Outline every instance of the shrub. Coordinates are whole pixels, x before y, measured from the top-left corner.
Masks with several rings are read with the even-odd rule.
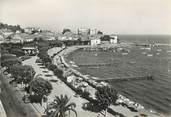
[[[58,68],[57,67],[54,71],[54,74],[60,78],[64,77],[63,76],[63,70]]]
[[[30,82],[29,86],[30,86],[29,92],[32,94],[33,92],[34,95],[38,95],[42,97],[43,99],[43,96],[47,95],[45,96],[47,96],[51,93],[52,89],[52,86],[50,82],[40,77],[36,78],[35,78]]]
[[[82,93],[82,97],[87,98],[89,97],[90,93],[87,91],[83,91]]]
[[[36,59],[36,63],[42,63],[42,60],[40,59]]]
[[[14,58],[12,59],[6,59],[1,62],[1,65],[4,67],[5,66],[9,68],[14,65],[18,64],[19,65],[22,63],[20,59]]]
[[[50,63],[48,66],[48,69],[53,71],[58,67],[55,65]]]
[[[30,56],[22,56],[19,58],[23,61],[31,58]]]
[[[13,76],[15,78],[14,82],[15,81],[18,83],[24,83],[26,85],[31,82],[34,77],[35,73],[35,72],[33,68],[31,66],[27,65],[21,66],[23,65],[15,65],[11,67],[10,68],[10,72]]]
[[[10,51],[11,54],[14,54],[18,57],[26,55],[25,54],[23,50],[19,48],[12,48]]]

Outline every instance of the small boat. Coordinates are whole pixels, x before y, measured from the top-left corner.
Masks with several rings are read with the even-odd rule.
[[[171,53],[171,51],[167,51],[167,53]]]
[[[148,54],[146,52],[142,52],[142,54]]]
[[[147,54],[148,57],[152,57],[154,55],[152,54]]]
[[[122,53],[122,55],[127,55],[129,53]]]
[[[136,61],[130,61],[131,65],[132,64],[136,63]]]
[[[150,46],[149,48],[145,48],[143,49],[150,50],[151,50]]]
[[[157,49],[158,52],[162,51],[162,49]]]

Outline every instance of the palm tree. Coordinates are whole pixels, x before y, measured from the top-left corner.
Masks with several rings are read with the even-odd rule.
[[[60,96],[55,96],[55,98],[53,102],[52,102],[48,105],[46,110],[45,111],[46,114],[50,116],[47,117],[66,117],[66,112],[69,112],[69,117],[70,115],[70,113],[71,111],[75,113],[76,117],[77,117],[77,113],[75,109],[76,105],[76,104],[72,102],[70,103],[69,104],[70,98],[69,99],[67,95],[62,95],[59,97]]]

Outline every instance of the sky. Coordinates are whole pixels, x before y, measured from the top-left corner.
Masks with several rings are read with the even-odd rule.
[[[71,30],[75,30],[78,28],[97,28],[105,33],[122,34],[171,34],[171,0],[0,0],[0,22],[17,25],[18,24],[24,27],[30,26],[34,26],[53,30],[60,31],[64,28],[70,28]]]

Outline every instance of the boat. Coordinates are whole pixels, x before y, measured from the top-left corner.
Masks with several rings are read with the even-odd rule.
[[[148,57],[152,57],[154,55],[152,54],[147,54]]]

